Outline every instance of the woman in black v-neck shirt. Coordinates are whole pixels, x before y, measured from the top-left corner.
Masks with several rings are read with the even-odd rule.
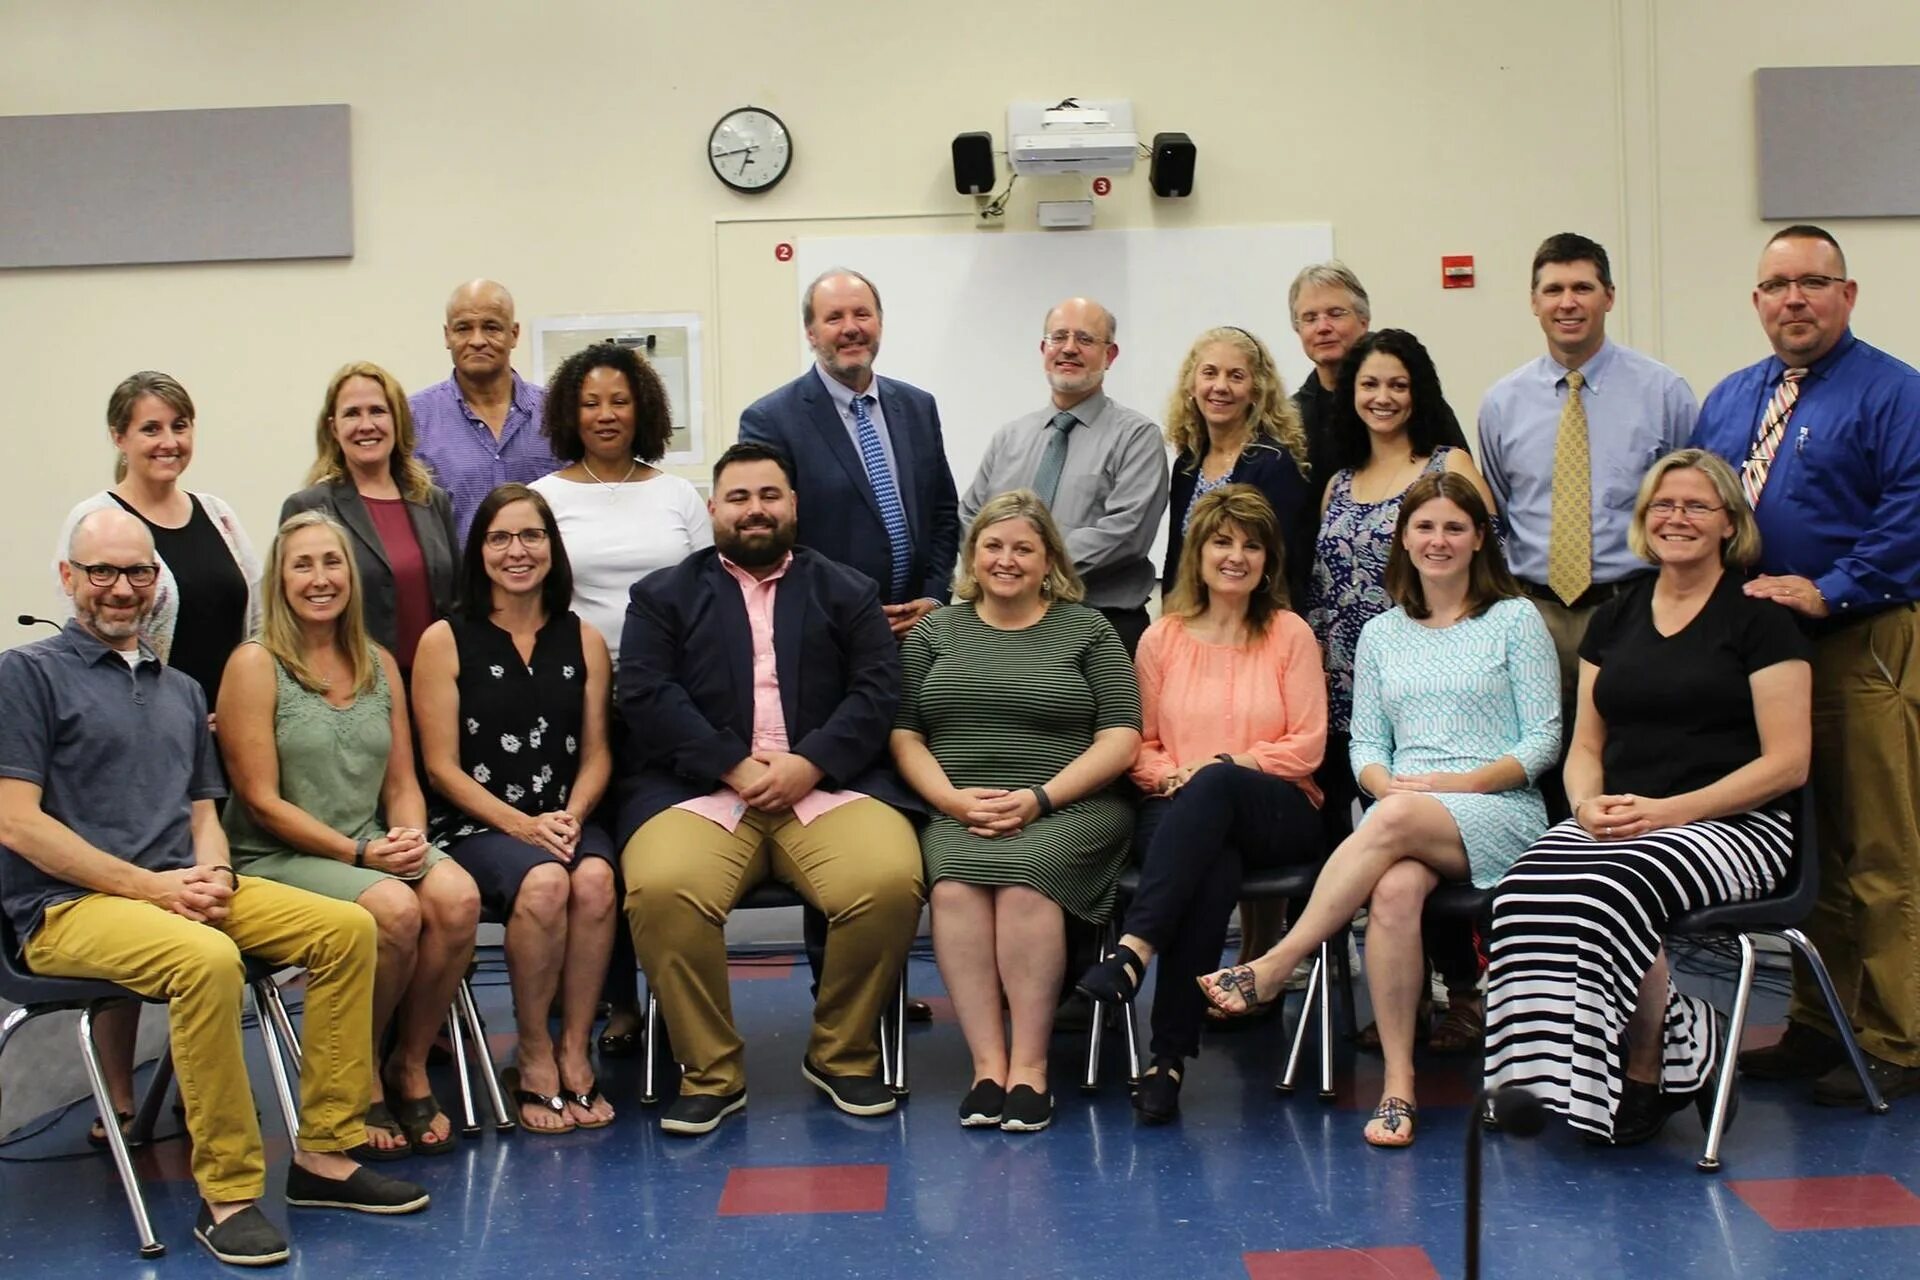
[[[1740,572],[1759,557],[1759,532],[1731,469],[1702,450],[1681,450],[1657,461],[1641,485],[1629,543],[1660,572],[1635,583],[1597,610],[1580,649],[1579,709],[1564,774],[1573,817],[1551,829],[1511,868],[1496,890],[1491,931],[1486,1062],[1489,1088],[1522,1085],[1593,1137],[1621,1146],[1647,1141],[1689,1101],[1709,1118],[1724,1029],[1710,1006],[1673,988],[1662,948],[1667,921],[1698,907],[1762,897],[1783,877],[1794,847],[1785,795],[1806,781],[1811,746],[1809,647],[1788,609],[1744,593]]]

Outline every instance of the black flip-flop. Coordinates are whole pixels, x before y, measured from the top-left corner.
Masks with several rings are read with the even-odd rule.
[[[89,1146],[97,1150],[106,1150],[109,1144],[103,1123],[97,1115],[85,1136]],[[135,1113],[130,1110],[122,1111],[116,1110],[115,1115],[123,1136],[127,1138],[127,1131],[135,1118]]]
[[[404,1159],[413,1154],[410,1136],[391,1111],[385,1101],[374,1101],[369,1104],[364,1124],[368,1128],[385,1130],[405,1140],[398,1145],[387,1148],[378,1147],[370,1142],[362,1144],[343,1153],[361,1163],[383,1163]]]
[[[604,1097],[596,1079],[590,1082],[588,1088],[584,1092],[568,1090],[563,1085],[562,1092],[566,1101],[583,1112],[591,1114],[594,1102]],[[574,1120],[575,1127],[584,1130],[593,1130],[610,1126],[618,1115],[604,1119],[592,1119],[588,1121]]]
[[[567,1115],[567,1096],[562,1093],[544,1095],[522,1088],[520,1074],[516,1068],[508,1068],[501,1073],[501,1082],[515,1108],[529,1106],[548,1111],[567,1122],[564,1128],[544,1128],[528,1125],[522,1120],[519,1125],[521,1132],[545,1136],[559,1136],[573,1132],[581,1126]]]
[[[430,1092],[422,1097],[389,1099],[388,1106],[397,1124],[406,1135],[413,1153],[420,1156],[435,1157],[451,1153],[459,1142],[459,1130],[452,1125],[449,1115],[446,1137],[440,1138],[432,1133],[434,1117],[447,1114]]]

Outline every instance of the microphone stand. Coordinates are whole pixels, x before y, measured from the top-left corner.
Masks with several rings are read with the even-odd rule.
[[[1532,1093],[1521,1087],[1509,1086],[1490,1093],[1485,1087],[1477,1093],[1465,1141],[1466,1179],[1465,1234],[1465,1275],[1468,1280],[1478,1280],[1481,1234],[1482,1170],[1482,1130],[1492,1126],[1521,1138],[1536,1136],[1546,1123],[1546,1108]]]

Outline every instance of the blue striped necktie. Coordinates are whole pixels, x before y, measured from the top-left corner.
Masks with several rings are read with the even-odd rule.
[[[891,555],[891,579],[888,603],[901,603],[907,589],[911,546],[903,505],[874,422],[867,408],[874,397],[857,394],[851,402],[862,461],[888,536]]]

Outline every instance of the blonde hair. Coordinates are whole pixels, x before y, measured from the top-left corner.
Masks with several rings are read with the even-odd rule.
[[[1202,550],[1220,530],[1230,525],[1261,546],[1265,554],[1263,577],[1247,601],[1248,645],[1256,645],[1265,634],[1273,616],[1291,607],[1285,576],[1285,554],[1277,515],[1264,495],[1251,484],[1230,484],[1205,495],[1193,504],[1173,588],[1166,600],[1164,611],[1188,619],[1200,617],[1209,605],[1209,594],[1201,573]]]
[[[983,530],[1002,521],[1015,518],[1025,519],[1037,532],[1048,558],[1048,570],[1042,585],[1042,596],[1055,601],[1078,602],[1084,598],[1085,589],[1066,550],[1063,538],[1047,507],[1032,490],[1022,489],[1001,494],[986,502],[974,518],[967,532],[952,585],[955,600],[977,601],[982,593],[973,568],[977,545]]]
[[[301,627],[287,599],[284,578],[286,548],[291,536],[307,528],[322,527],[329,531],[338,543],[347,567],[348,602],[335,624],[335,648],[350,666],[354,694],[369,692],[374,686],[378,657],[364,625],[360,576],[345,529],[324,512],[310,510],[294,514],[279,526],[267,556],[267,578],[263,585],[263,621],[258,641],[304,689],[317,694],[327,691],[326,682],[308,665],[303,652]]]
[[[1706,476],[1712,484],[1732,526],[1732,536],[1722,542],[1721,563],[1744,569],[1759,561],[1763,541],[1756,520],[1732,468],[1719,457],[1702,449],[1688,448],[1671,452],[1655,462],[1644,476],[1636,497],[1632,522],[1628,530],[1629,550],[1644,560],[1658,564],[1646,531],[1646,513],[1662,480],[1674,470],[1692,469]]]
[[[1269,350],[1262,341],[1247,331],[1231,325],[1207,329],[1194,342],[1180,368],[1166,417],[1165,435],[1177,452],[1196,468],[1208,445],[1207,427],[1192,393],[1192,379],[1203,349],[1220,343],[1233,347],[1248,363],[1253,385],[1248,411],[1248,426],[1253,439],[1265,438],[1286,448],[1303,477],[1308,474],[1309,461],[1304,426]]]
[[[415,430],[406,393],[393,375],[375,363],[360,361],[343,365],[331,378],[316,426],[316,459],[307,476],[306,484],[333,483],[346,479],[349,473],[342,448],[332,426],[339,391],[348,380],[359,376],[380,384],[394,425],[394,445],[390,458],[390,469],[401,495],[407,502],[424,503],[429,499],[433,479],[424,465],[414,457]]]

